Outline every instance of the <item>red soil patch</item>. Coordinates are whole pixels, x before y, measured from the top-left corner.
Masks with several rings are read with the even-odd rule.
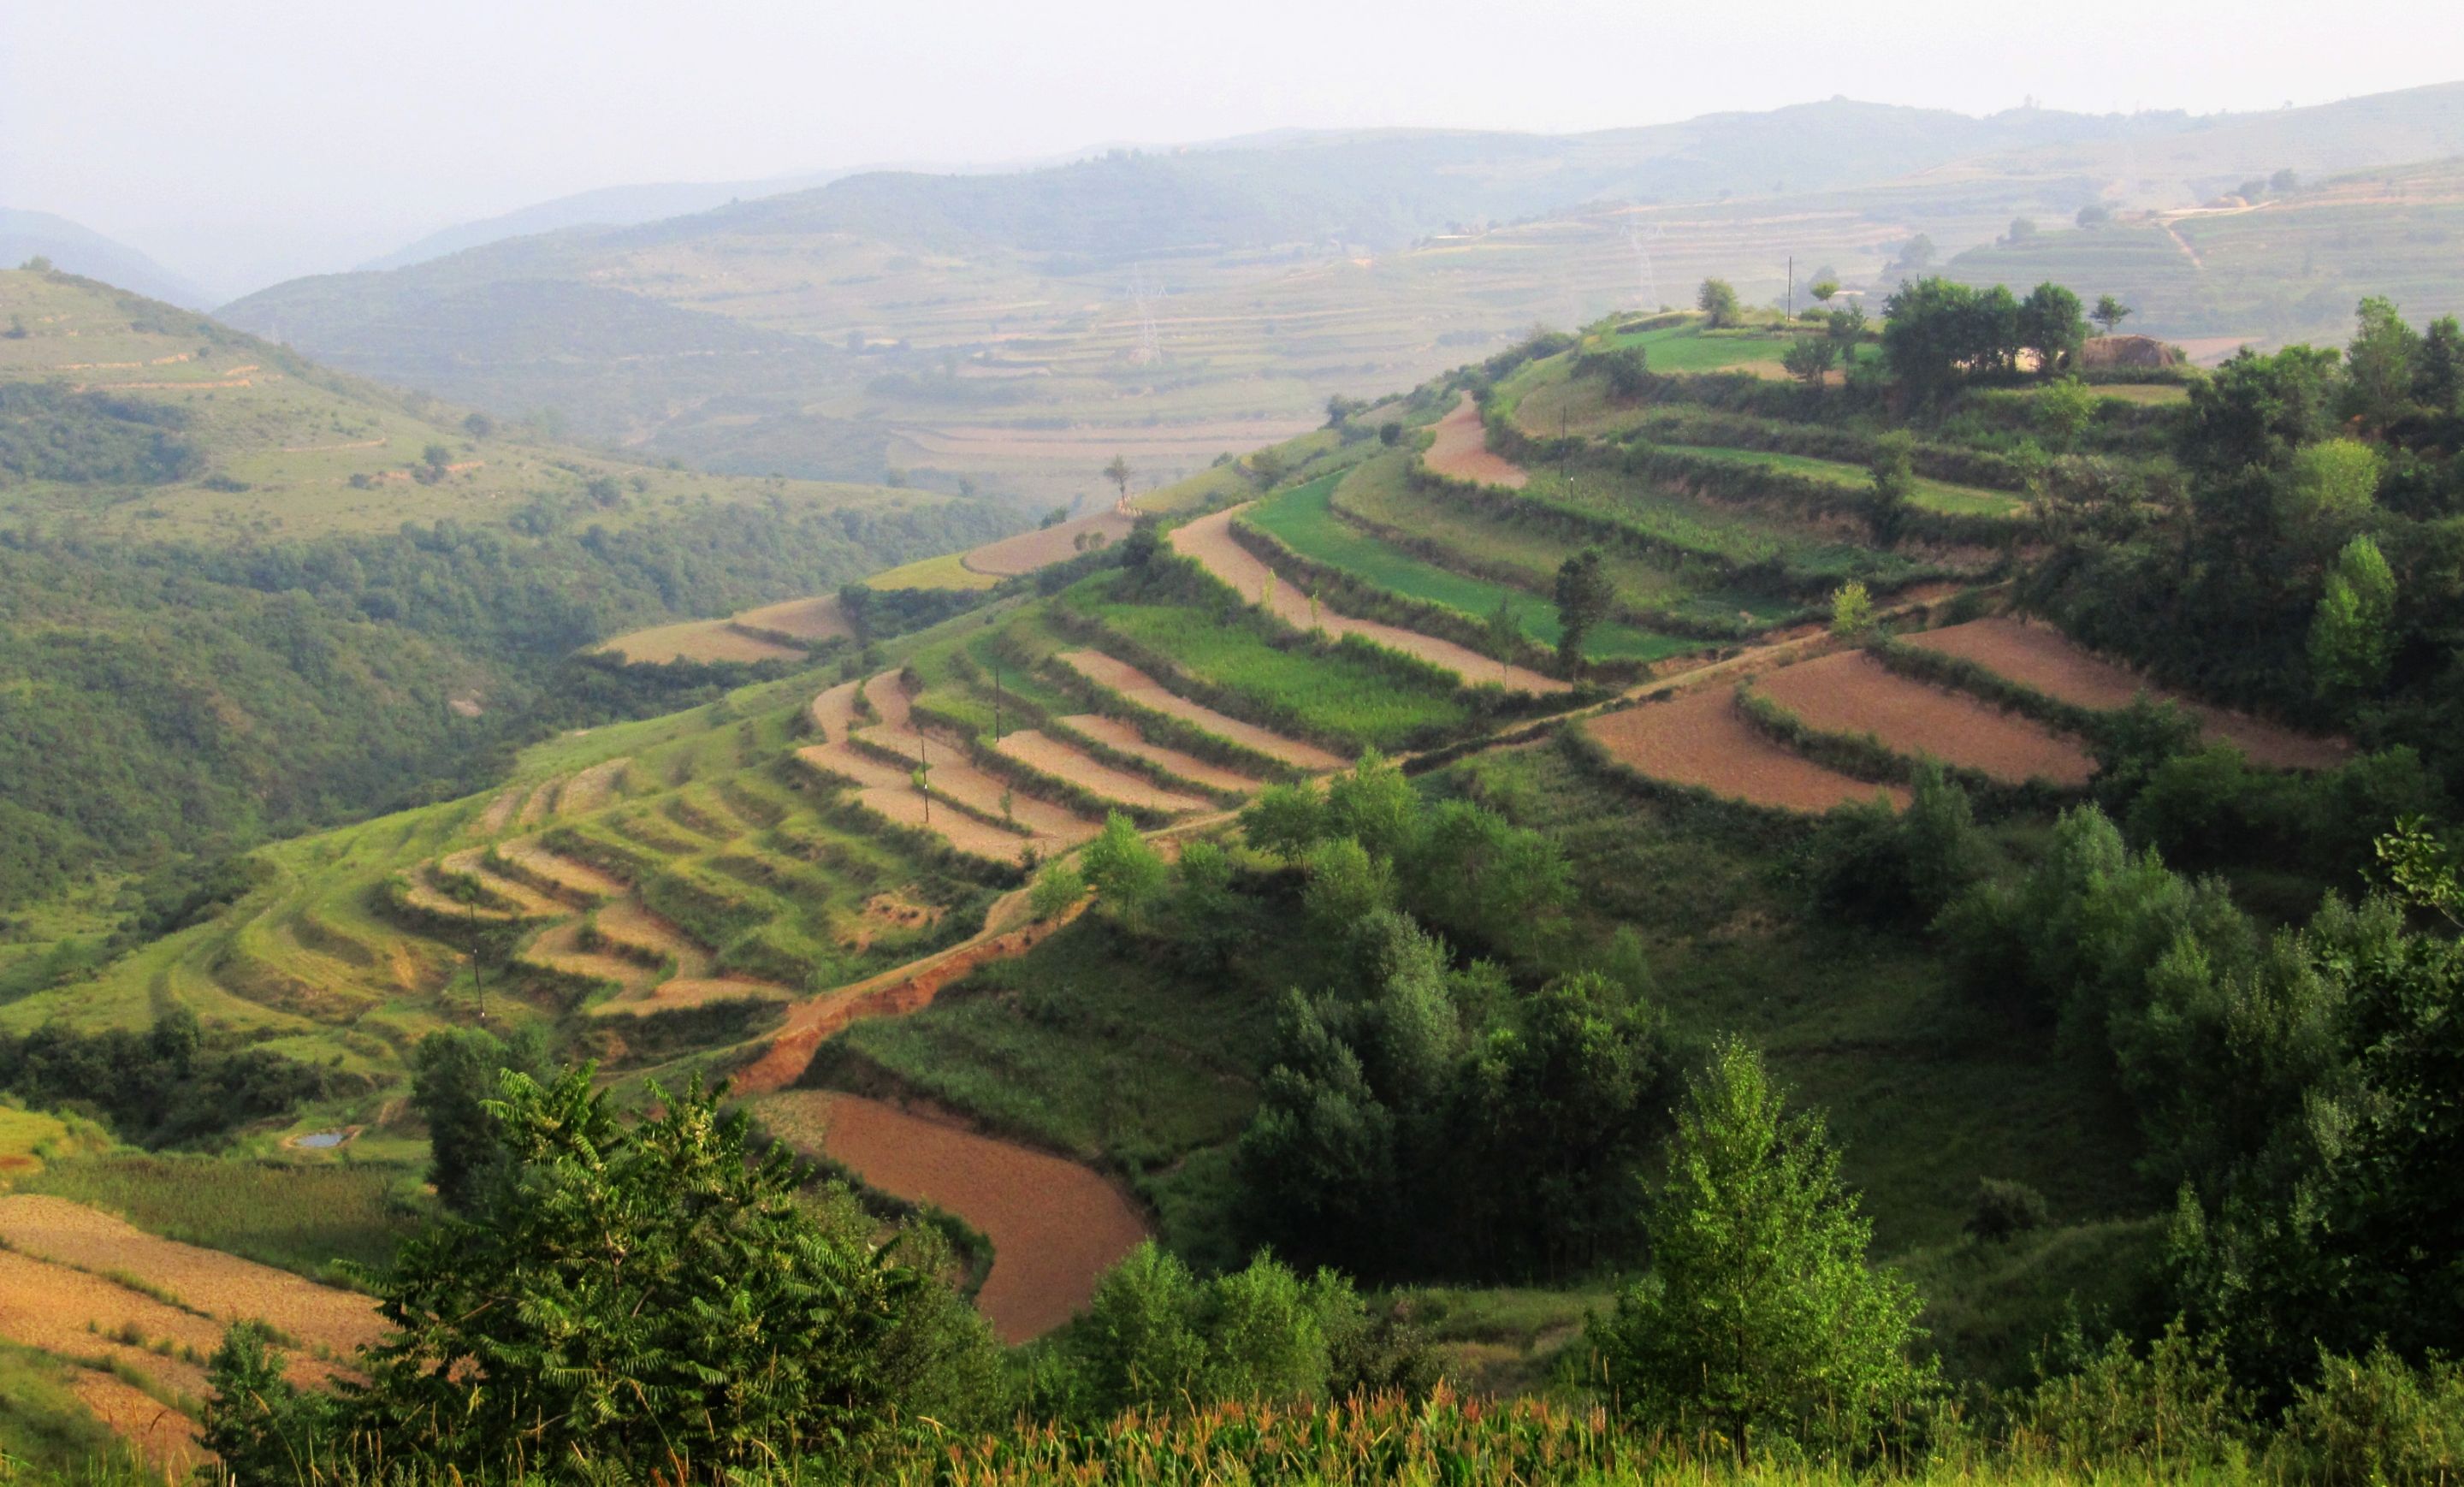
[[[2078,742],[2029,719],[2001,711],[1970,696],[1925,685],[1894,673],[1862,650],[1844,652],[1779,668],[1756,681],[1761,692],[1814,729],[1834,733],[1875,735],[1884,746],[1903,754],[1929,755],[2014,784],[2037,777],[2067,786],[2084,785],[2095,764]]]
[[[1096,714],[1085,714],[1060,718],[1060,724],[1115,751],[1151,762],[1180,779],[1214,789],[1248,793],[1261,789],[1261,781],[1181,752],[1149,742],[1133,726],[1119,720]]]
[[[763,1054],[736,1077],[735,1087],[744,1093],[764,1093],[783,1089],[802,1078],[821,1043],[853,1022],[870,1017],[904,1016],[929,1005],[940,991],[991,962],[1023,954],[1075,915],[1075,911],[997,935],[979,937],[819,998],[798,1004]]]
[[[821,1149],[857,1171],[867,1183],[911,1201],[931,1203],[958,1214],[992,1239],[996,1259],[977,1302],[1004,1343],[1016,1345],[1057,1327],[1089,1303],[1103,1274],[1149,1236],[1129,1200],[1094,1171],[1060,1158],[989,1138],[876,1101],[827,1091],[794,1091],[764,1101],[763,1111],[778,1126],[819,1128]]]
[[[1232,718],[1173,693],[1145,672],[1098,650],[1080,650],[1061,653],[1057,658],[1090,682],[1139,707],[1184,721],[1209,733],[1296,768],[1321,773],[1343,769],[1348,762],[1329,752]]]
[[[1861,781],[1789,752],[1748,724],[1736,710],[1733,695],[1726,687],[1715,686],[1589,719],[1579,725],[1616,760],[1652,777],[1708,790],[1724,797],[1792,811],[1819,813],[1846,803],[1885,796],[1903,808],[1909,799],[1906,790]]]
[[[2128,668],[2097,656],[2049,625],[2009,617],[1994,617],[1904,637],[1905,643],[1973,662],[2005,677],[2079,707],[2111,711],[2128,706],[2143,692],[2176,703],[2198,720],[2205,734],[2232,742],[2256,764],[2284,769],[2330,769],[2345,761],[2351,751],[2343,741],[2299,733],[2248,715],[2184,698],[2157,688]]]
[[[1232,536],[1230,527],[1241,507],[1201,517],[1174,530],[1168,538],[1175,550],[1194,558],[1247,601],[1258,602],[1261,596],[1277,618],[1304,632],[1311,627],[1309,598],[1294,584],[1276,580],[1269,567]],[[1456,674],[1468,685],[1499,676],[1498,663],[1463,645],[1413,630],[1346,616],[1320,604],[1315,624],[1333,637],[1351,634],[1429,662]],[[1504,685],[1510,690],[1542,693],[1568,691],[1570,684],[1517,667],[1504,669]]]
[[[122,1220],[63,1198],[30,1193],[0,1197],[0,1236],[20,1253],[95,1271],[126,1273],[165,1289],[185,1303],[224,1322],[253,1318],[270,1321],[308,1344],[345,1357],[384,1337],[389,1330],[368,1297],[333,1288],[240,1257],[159,1237]],[[207,1353],[219,1344],[219,1330],[211,1321],[188,1318],[205,1328]]]
[[[1464,392],[1455,408],[1434,426],[1434,442],[1421,457],[1423,466],[1441,476],[1520,490],[1529,482],[1526,471],[1487,449],[1480,410],[1468,392]]]
[[[806,711],[818,735],[825,742],[844,741],[854,723],[854,704],[861,683],[847,682],[817,694]]]
[[[1005,577],[1024,574],[1075,557],[1082,549],[1076,544],[1089,533],[1100,533],[1108,543],[1118,543],[1132,529],[1133,518],[1130,513],[1114,509],[985,544],[964,554],[960,563],[976,573]]]
[[[995,747],[998,752],[1042,773],[1071,782],[1109,801],[1170,812],[1183,812],[1201,809],[1207,802],[1197,798],[1169,791],[1149,778],[1106,765],[1067,743],[1033,730],[1023,730],[1004,735]]]

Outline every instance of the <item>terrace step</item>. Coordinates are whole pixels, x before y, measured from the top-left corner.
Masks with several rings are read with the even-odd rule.
[[[1107,765],[1063,740],[1031,729],[1010,733],[994,745],[995,751],[1029,768],[1070,782],[1106,800],[1121,804],[1176,813],[1202,810],[1208,802],[1196,797],[1173,792],[1146,777]]]
[[[1731,689],[1715,686],[1590,718],[1576,725],[1615,761],[1651,777],[1776,809],[1812,814],[1882,795],[1903,809],[1910,798],[1904,787],[1873,785],[1814,762],[1779,745],[1750,724],[1738,710]]]
[[[1262,789],[1262,781],[1182,752],[1150,742],[1133,726],[1120,720],[1097,714],[1081,714],[1059,719],[1060,724],[1115,751],[1148,761],[1183,781],[1208,788],[1247,794]]]
[[[1090,683],[1117,694],[1133,705],[1190,724],[1204,732],[1269,758],[1313,773],[1326,773],[1345,768],[1346,761],[1330,752],[1230,717],[1170,691],[1162,684],[1136,667],[1098,650],[1087,649],[1060,653],[1057,659]]]
[[[1969,694],[1929,686],[1893,672],[1868,653],[1858,649],[1787,666],[1756,679],[1757,690],[1811,728],[1829,733],[1874,736],[1886,748],[1905,755],[1934,757],[2015,785],[2038,778],[2067,788],[2084,785],[2095,771],[2095,761],[2079,742],[2028,718],[2003,711]]]

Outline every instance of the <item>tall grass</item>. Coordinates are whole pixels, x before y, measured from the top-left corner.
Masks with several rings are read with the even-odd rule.
[[[397,1243],[414,1229],[429,1202],[418,1192],[416,1172],[407,1167],[373,1163],[297,1165],[192,1157],[128,1154],[60,1163],[20,1184],[23,1191],[59,1195],[121,1215],[140,1228],[174,1239],[224,1251],[319,1279],[337,1280],[336,1259],[381,1269],[391,1262]]]

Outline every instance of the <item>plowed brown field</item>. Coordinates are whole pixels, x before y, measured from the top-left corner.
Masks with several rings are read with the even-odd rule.
[[[1076,544],[1086,534],[1100,533],[1108,543],[1118,543],[1131,530],[1134,518],[1129,514],[1115,510],[1109,510],[989,543],[966,553],[961,560],[966,568],[979,573],[1006,577],[1023,574],[1073,558],[1081,551]]]
[[[854,720],[854,702],[861,686],[859,682],[846,682],[817,694],[808,709],[808,716],[824,742],[844,741]]]
[[[810,641],[851,635],[836,594],[789,601],[742,612],[734,617],[734,623],[755,629],[779,632]]]
[[[1092,683],[1116,693],[1133,704],[1192,724],[1204,732],[1296,768],[1320,773],[1342,769],[1347,761],[1318,747],[1297,741],[1227,716],[1173,693],[1140,669],[1097,650],[1078,650],[1061,653],[1058,659]]]
[[[593,977],[614,983],[625,995],[640,996],[649,994],[656,973],[651,969],[627,957],[604,951],[584,951],[577,943],[582,924],[578,918],[546,929],[529,944],[523,957],[571,974]]]
[[[564,786],[557,801],[556,809],[559,814],[582,814],[599,809],[612,799],[630,759],[619,756],[591,766],[576,774]]]
[[[661,664],[676,661],[756,663],[766,661],[794,661],[803,659],[806,652],[765,641],[732,628],[726,620],[712,619],[677,623],[638,631],[603,643],[599,648],[635,664]]]
[[[1993,617],[1904,637],[1906,643],[1974,662],[2005,677],[2079,707],[2112,711],[2128,706],[2141,691],[2175,702],[2199,720],[2204,733],[2235,744],[2255,763],[2284,769],[2332,769],[2349,757],[2350,747],[2340,740],[2303,734],[2242,713],[2189,700],[2158,689],[2129,669],[2093,654],[2052,626],[2010,617]]]
[[[1096,714],[1083,714],[1061,718],[1059,723],[1105,746],[1153,763],[1181,780],[1215,789],[1246,793],[1261,789],[1261,781],[1197,756],[1152,743],[1127,722]]]
[[[1455,407],[1434,426],[1434,441],[1422,457],[1422,463],[1433,471],[1447,477],[1520,490],[1529,482],[1526,471],[1487,449],[1480,409],[1466,391]]]
[[[1206,802],[1195,797],[1170,792],[1149,778],[1106,765],[1067,743],[1030,729],[1005,734],[995,747],[998,752],[1033,769],[1077,785],[1109,801],[1170,812],[1185,812],[1202,808]]]
[[[126,1273],[161,1287],[189,1305],[224,1321],[254,1318],[272,1321],[295,1337],[345,1357],[382,1337],[387,1330],[369,1298],[334,1288],[232,1256],[159,1237],[113,1216],[63,1198],[31,1194],[0,1195],[0,1236],[21,1253],[96,1271]]]
[[[823,1151],[859,1172],[868,1184],[912,1201],[931,1203],[959,1215],[992,1239],[996,1260],[977,1302],[1004,1342],[1018,1344],[1059,1326],[1086,1305],[1102,1275],[1147,1236],[1146,1226],[1127,1199],[1105,1179],[1085,1167],[1045,1153],[993,1139],[876,1101],[827,1091],[790,1091],[762,1100],[757,1107],[767,1125],[789,1143]]]
[[[1732,692],[1725,685],[1712,687],[1586,720],[1579,725],[1616,759],[1644,775],[1763,805],[1815,814],[1845,803],[1885,796],[1903,808],[1909,798],[1903,789],[1860,781],[1785,750],[1748,724],[1736,710]]]
[[[2014,784],[2037,777],[2067,787],[2085,784],[2095,762],[2079,743],[2025,717],[2001,711],[1970,696],[1928,686],[1894,673],[1861,649],[1786,667],[1759,678],[1755,685],[1768,697],[1817,731],[1873,735],[1896,753],[1935,757]]]
[[[1297,629],[1308,630],[1311,623],[1309,597],[1289,582],[1270,582],[1271,569],[1232,536],[1230,526],[1241,507],[1199,518],[1172,531],[1168,539],[1176,550],[1192,558],[1246,601],[1256,602],[1262,595],[1276,617]],[[1461,645],[1413,630],[1342,615],[1321,604],[1315,623],[1331,636],[1353,635],[1426,661],[1454,673],[1468,686],[1501,677],[1499,664]],[[1509,690],[1545,693],[1568,691],[1569,684],[1516,666],[1503,668],[1503,684]]]
[[[909,700],[895,673],[883,673],[866,684],[865,694],[880,721],[855,730],[855,736],[875,747],[887,749],[903,759],[922,758],[930,762],[928,782],[934,791],[987,818],[1013,821],[1027,834],[1023,842],[1011,846],[1003,860],[1014,860],[1025,845],[1047,857],[1093,838],[1100,826],[1063,808],[1017,791],[1008,783],[978,768],[957,747],[921,733],[913,724]],[[944,804],[934,812],[930,828],[957,842],[958,838],[944,830],[945,818],[963,817]],[[923,824],[921,798],[909,787],[904,794],[915,801],[916,824]],[[895,799],[900,787],[889,786],[884,798]],[[865,801],[881,809],[867,791]]]
[[[552,853],[534,841],[518,840],[501,844],[496,850],[502,858],[573,893],[604,899],[621,897],[628,891],[628,885],[595,866]]]
[[[71,1381],[71,1388],[89,1411],[136,1450],[140,1457],[172,1482],[188,1480],[197,1466],[214,1457],[198,1443],[197,1423],[111,1374],[80,1368]]]

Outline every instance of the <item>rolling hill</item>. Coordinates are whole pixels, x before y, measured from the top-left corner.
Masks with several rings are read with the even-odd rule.
[[[139,251],[53,214],[0,207],[0,267],[14,268],[40,256],[64,272],[121,285],[145,295],[196,311],[210,307],[215,296]]]
[[[1095,470],[1123,453],[1152,487],[1315,425],[1328,399],[1410,384],[1502,344],[1534,321],[1577,325],[1622,305],[1685,302],[1699,278],[1718,273],[1758,302],[1828,268],[1852,287],[1873,285],[1919,233],[1947,254],[1992,241],[2017,216],[2057,223],[2107,197],[2176,207],[2253,171],[2387,165],[2464,145],[2450,87],[2260,116],[2096,118],[2025,109],[1985,119],[1846,101],[1564,137],[1427,131],[1315,133],[1096,158],[1003,174],[861,173],[819,186],[631,227],[578,228],[477,248],[394,273],[332,275],[273,287],[226,308],[232,321],[336,365],[516,416],[552,408],[582,433],[715,470],[992,489],[1040,508],[1096,491]],[[2190,316],[2175,335],[2236,330]]]

